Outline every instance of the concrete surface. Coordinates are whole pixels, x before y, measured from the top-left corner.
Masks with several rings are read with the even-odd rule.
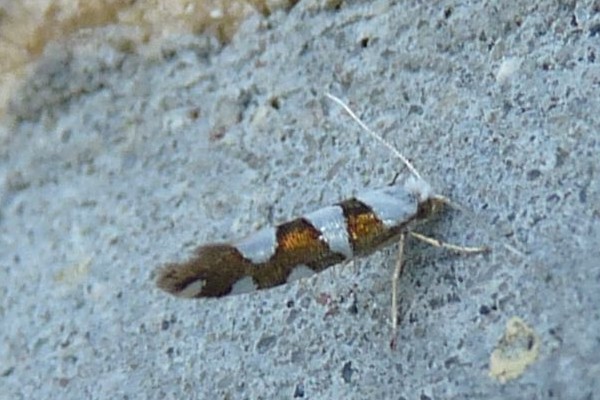
[[[130,48],[128,40],[136,32],[104,27],[64,46],[48,48],[35,73],[13,100],[11,120],[2,127],[0,218],[0,397],[8,399],[134,399],[295,399],[600,399],[600,204],[598,171],[600,144],[600,13],[591,2],[441,2],[434,6],[418,2],[346,1],[338,9],[314,0],[301,2],[289,12],[247,21],[232,44],[222,49],[204,37],[181,37],[154,49]],[[185,258],[198,243],[239,238],[266,224],[277,223],[390,181],[402,166],[323,95],[327,90],[347,100],[363,119],[409,157],[434,186],[470,211],[450,211],[422,231],[453,243],[493,245],[491,255],[462,257],[411,241],[401,286],[402,316],[397,351],[389,350],[390,277],[396,256],[393,247],[297,283],[258,293],[214,300],[187,301],[169,297],[154,287],[154,271],[161,263]],[[517,378],[503,383],[490,376],[490,358],[512,317],[521,318],[539,340],[539,355]],[[522,250],[522,256],[507,251],[508,244]]]

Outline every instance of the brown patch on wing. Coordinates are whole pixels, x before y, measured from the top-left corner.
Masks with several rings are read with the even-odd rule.
[[[342,254],[333,253],[322,237],[321,232],[306,220],[299,218],[283,224],[276,228],[277,247],[272,257],[267,262],[255,264],[245,258],[233,245],[223,244],[213,244],[200,247],[195,255],[188,262],[169,264],[160,270],[157,282],[158,287],[172,294],[184,297],[220,297],[230,293],[234,284],[244,277],[251,277],[259,289],[269,288],[285,283],[295,267],[302,264],[317,272],[346,259]]]
[[[189,261],[181,263],[168,264],[160,270],[157,282],[158,287],[174,295],[189,297],[190,295],[185,295],[185,289],[192,284],[203,281],[204,285],[199,293],[195,293],[192,297],[216,297],[228,294],[231,290],[232,285],[247,274],[252,265],[249,261],[244,259],[240,253],[235,247],[225,244],[213,244],[200,247]]]

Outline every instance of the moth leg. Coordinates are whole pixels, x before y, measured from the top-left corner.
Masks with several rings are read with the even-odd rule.
[[[398,254],[392,278],[392,301],[391,310],[392,332],[392,338],[390,343],[390,347],[395,350],[396,346],[397,333],[398,319],[398,283],[403,271],[403,261],[404,245],[406,233],[401,233],[398,244]]]
[[[473,247],[461,246],[448,243],[442,241],[438,239],[432,238],[412,231],[408,233],[416,239],[435,247],[440,248],[444,248],[455,252],[467,254],[475,254],[488,252],[489,248],[485,246]]]

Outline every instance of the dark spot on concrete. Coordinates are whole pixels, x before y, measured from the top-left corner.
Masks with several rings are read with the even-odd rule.
[[[342,378],[343,379],[345,383],[350,383],[351,381],[352,376],[355,371],[352,367],[352,363],[353,362],[349,361],[344,364],[344,365],[341,372]]]
[[[293,397],[296,398],[303,398],[305,394],[303,382],[296,385],[296,386]]]
[[[571,18],[570,25],[573,27],[577,27],[578,25],[578,23],[577,18],[575,14],[573,14]]]
[[[556,151],[555,157],[556,157],[555,165],[557,168],[560,167],[564,165],[569,155],[569,152],[559,147],[558,147]]]
[[[351,290],[348,295],[348,299],[350,300],[350,304],[347,309],[349,313],[353,315],[357,315],[358,313],[358,305],[357,301],[356,294],[353,289]]]
[[[595,24],[590,27],[590,31],[589,36],[592,37],[593,37],[599,34],[600,32],[600,23],[596,24]]]
[[[459,360],[458,356],[453,356],[445,360],[444,365],[446,369],[448,369],[452,367],[454,365],[459,363]]]
[[[579,192],[579,201],[582,203],[586,203],[587,199],[587,188],[582,188]]]
[[[256,347],[259,354],[261,354],[265,353],[269,350],[274,347],[278,339],[274,336],[267,336],[262,338],[258,341],[257,347]]]
[[[527,180],[529,181],[533,181],[537,179],[542,175],[541,171],[540,171],[536,169],[532,169],[534,170],[530,170],[527,174]]]
[[[413,105],[415,104],[409,106],[409,114],[411,114],[422,115],[423,113],[424,112],[422,107],[418,105]]]
[[[453,8],[451,7],[447,7],[444,11],[444,17],[445,19],[449,19],[452,16],[453,12]]]
[[[193,120],[195,120],[199,118],[200,116],[200,109],[198,108],[194,108],[188,111],[188,117]]]
[[[274,109],[277,110],[279,110],[281,105],[278,97],[272,97],[269,101],[270,106]]]

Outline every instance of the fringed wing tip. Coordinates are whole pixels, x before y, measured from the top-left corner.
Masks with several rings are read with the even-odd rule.
[[[160,289],[175,296],[179,296],[183,288],[182,283],[181,269],[179,264],[168,264],[159,268],[157,272],[156,286]]]

